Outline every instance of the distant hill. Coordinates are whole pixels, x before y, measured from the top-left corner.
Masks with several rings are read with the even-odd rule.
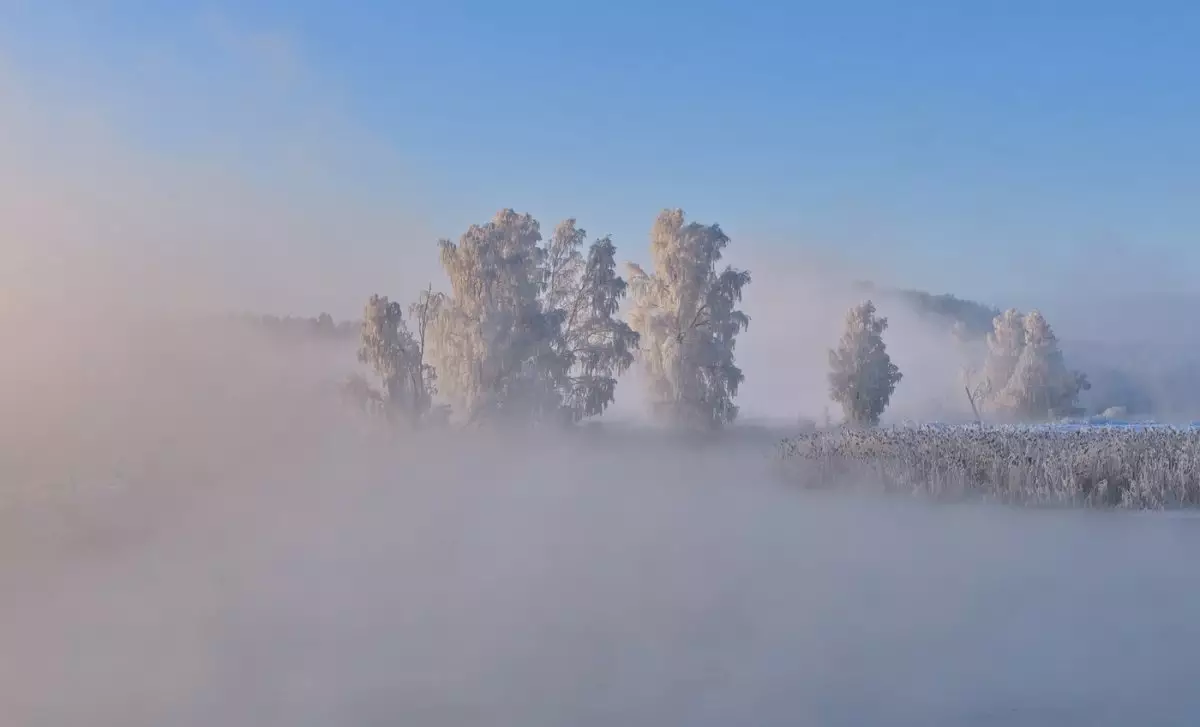
[[[942,320],[949,326],[960,323],[963,331],[973,338],[982,338],[992,330],[993,319],[1001,313],[999,309],[974,301],[959,298],[950,294],[934,294],[924,291],[886,288],[864,281],[854,284],[857,290],[882,298],[900,301],[922,316]]]

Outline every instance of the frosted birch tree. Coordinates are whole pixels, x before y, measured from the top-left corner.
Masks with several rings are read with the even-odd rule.
[[[564,364],[566,374],[561,381],[560,392],[566,414],[573,421],[600,414],[614,401],[617,377],[631,366],[640,336],[626,323],[615,317],[626,294],[627,284],[616,272],[615,246],[607,236],[595,241],[588,247],[586,259],[581,250],[587,234],[571,219],[559,224],[548,246],[546,260],[546,289],[543,298],[543,309],[555,312],[562,322],[555,345]]]
[[[539,223],[530,216],[505,209],[484,225],[472,225],[457,243],[440,240],[441,261],[450,281],[451,292],[443,313],[439,318],[436,337],[437,369],[444,389],[468,423],[487,416],[533,417],[553,401],[554,383],[545,377],[548,361],[556,356],[551,346],[554,323],[543,315],[539,301],[542,285],[543,250]]]
[[[380,397],[389,420],[393,422],[396,415],[402,413],[415,424],[428,409],[431,398],[430,386],[433,379],[433,370],[424,363],[424,345],[413,337],[404,321],[401,305],[384,296],[372,295],[365,306],[360,333],[359,361],[369,367],[382,383],[383,391]]]
[[[683,210],[664,210],[655,221],[650,238],[654,272],[648,273],[636,264],[629,264],[633,306],[629,319],[631,326],[641,337],[641,357],[647,374],[654,413],[676,425],[716,428],[733,421],[738,413],[733,401],[744,375],[735,363],[734,352],[737,334],[748,327],[749,317],[735,306],[741,301],[743,288],[751,281],[749,272],[728,267],[717,269],[724,249],[730,241],[719,226],[685,222]]]
[[[855,426],[874,426],[879,422],[902,375],[888,354],[882,336],[888,325],[887,319],[876,315],[875,305],[869,300],[850,309],[846,316],[844,332],[836,349],[830,350],[829,357],[831,370],[828,376],[831,399],[842,406],[846,422]]]
[[[429,411],[433,403],[433,398],[437,393],[437,368],[430,363],[430,352],[431,328],[437,321],[446,298],[444,293],[434,292],[431,285],[425,290],[421,291],[417,299],[409,308],[409,316],[416,328],[412,335],[415,360],[409,368],[409,375],[412,387],[418,394],[416,401],[419,411],[423,414]]]

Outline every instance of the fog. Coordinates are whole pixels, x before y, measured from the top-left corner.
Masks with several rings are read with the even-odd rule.
[[[2,108],[0,208],[3,232],[0,385],[0,715],[11,725],[271,725],[1191,724],[1200,708],[1192,683],[1200,593],[1188,557],[1200,544],[1196,521],[1185,517],[1022,511],[980,506],[942,506],[795,490],[772,476],[772,437],[792,430],[690,444],[638,425],[642,406],[635,373],[616,392],[628,426],[563,434],[472,431],[386,435],[347,415],[331,386],[354,366],[353,349],[316,343],[273,343],[220,317],[234,311],[350,315],[371,291],[405,297],[436,275],[435,231],[418,214],[322,181],[326,165],[267,184],[232,165],[173,160],[138,149],[102,122],[51,113],[17,88]],[[827,405],[824,373],[859,267],[772,252],[730,232],[745,251],[729,259],[754,271],[745,306],[754,320],[737,351],[747,376],[740,400],[747,418],[819,418]],[[956,359],[942,328],[899,306],[880,305],[891,321],[887,341],[905,377],[888,414],[896,418],[961,414]],[[622,253],[646,242],[618,239]],[[359,241],[334,249],[323,240]]]
[[[1200,596],[1186,555],[1200,545],[1195,519],[949,506],[797,491],[771,478],[770,440],[695,446],[644,433],[572,436],[426,433],[401,440],[368,438],[312,397],[289,392],[310,407],[307,420],[292,409],[211,402],[167,461],[154,457],[167,443],[145,438],[151,452],[127,441],[121,473],[99,469],[52,493],[5,504],[0,538],[5,597],[0,604],[0,699],[8,724],[26,725],[629,724],[731,724],[1187,724],[1200,705],[1190,685]],[[153,423],[178,429],[191,416]],[[200,395],[176,405],[199,407]]]
[[[745,386],[739,391],[739,402],[748,416],[794,421],[798,416],[820,422],[828,415],[835,422],[841,417],[838,407],[830,402],[828,389],[829,349],[836,346],[843,330],[845,313],[868,296],[854,286],[864,277],[849,264],[825,257],[819,258],[800,252],[760,252],[755,250],[737,262],[756,274],[746,293],[745,307],[751,316],[751,328],[738,343],[738,359],[746,374]],[[957,346],[950,333],[951,320],[932,320],[895,298],[874,296],[880,315],[888,318],[889,327],[885,335],[888,351],[904,376],[886,412],[890,420],[966,419],[971,410],[962,390],[962,369],[982,354],[982,344],[969,355]]]

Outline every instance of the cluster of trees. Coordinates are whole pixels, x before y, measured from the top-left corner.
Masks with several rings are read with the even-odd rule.
[[[714,429],[734,421],[739,411],[734,401],[744,376],[735,359],[736,341],[751,320],[739,307],[750,273],[720,263],[730,240],[719,226],[688,222],[681,210],[663,210],[651,228],[651,270],[627,263],[628,281],[617,273],[616,247],[608,236],[590,241],[574,219],[563,220],[545,240],[538,220],[506,208],[484,225],[473,225],[456,241],[440,240],[440,258],[451,288],[445,294],[426,288],[408,308],[381,295],[370,296],[361,319],[358,358],[376,377],[378,388],[361,376],[348,381],[344,392],[361,405],[381,408],[389,420],[418,424],[433,416],[455,418],[466,424],[488,421],[570,424],[603,413],[615,399],[618,377],[640,359],[654,415],[678,427]],[[1054,333],[1040,312],[1008,310],[992,318],[981,379],[966,387],[973,407],[1001,419],[1040,419],[1077,413],[1078,394],[1090,385],[1083,373],[1067,370]],[[889,323],[869,299],[847,311],[842,339],[829,353],[829,392],[851,426],[877,425],[902,377],[882,340]],[[991,309],[948,296],[921,298],[931,313],[976,319]],[[617,315],[627,297],[630,307],[624,320]],[[975,334],[958,324],[957,336]]]
[[[366,304],[361,329],[359,358],[382,384],[377,390],[359,376],[347,384],[347,392],[362,405],[380,405],[390,418],[419,422],[429,415],[436,393],[463,424],[498,420],[534,423],[573,423],[602,413],[614,400],[618,377],[642,355],[656,412],[672,422],[714,427],[733,421],[738,411],[732,400],[744,375],[734,362],[735,336],[749,325],[749,318],[736,307],[750,278],[748,272],[717,267],[729,239],[717,225],[686,223],[681,210],[665,210],[652,230],[653,270],[629,264],[630,282],[616,272],[616,247],[608,236],[587,243],[587,235],[572,218],[560,223],[546,241],[536,219],[506,208],[485,225],[473,225],[456,241],[440,240],[441,262],[451,285],[448,294],[425,290],[404,316],[402,305],[374,295]],[[626,296],[632,298],[628,322],[616,316]]]
[[[1010,421],[1035,421],[1081,414],[1078,397],[1091,386],[1085,374],[1067,368],[1055,334],[1043,315],[1035,309],[1024,315],[1013,308],[993,317],[991,332],[986,335],[987,347],[981,378],[972,376],[968,370],[967,396],[978,420],[985,413],[996,419]],[[831,399],[842,406],[846,423],[856,426],[871,426],[877,424],[902,376],[888,354],[882,337],[887,328],[887,319],[877,315],[875,307],[869,300],[849,310],[846,318],[845,331],[837,348],[829,352],[831,370],[829,376]],[[955,335],[964,337],[963,326],[955,326]]]
[[[572,218],[558,225],[549,240],[543,242],[539,223],[529,215],[505,209],[486,225],[474,225],[456,242],[441,240],[441,261],[452,286],[443,309],[435,321],[435,359],[449,399],[467,422],[499,418],[538,422],[556,421],[571,422],[601,413],[615,398],[616,377],[631,365],[639,337],[628,325],[614,316],[626,294],[626,283],[615,271],[615,247],[608,237],[593,241],[584,253],[586,234]]]

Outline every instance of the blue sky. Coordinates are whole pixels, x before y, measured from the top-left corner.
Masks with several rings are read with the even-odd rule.
[[[1200,5],[1184,2],[877,2],[680,4],[524,2],[494,3],[276,2],[0,2],[0,58],[28,85],[65,100],[103,105],[120,131],[149,156],[222,158],[271,185],[279,158],[268,143],[284,127],[337,136],[339,171],[386,206],[389,193],[403,194],[422,214],[421,234],[451,237],[505,205],[533,212],[547,225],[571,215],[593,233],[611,233],[626,252],[641,250],[656,210],[678,205],[700,221],[718,221],[761,260],[772,251],[816,250],[893,282],[1007,303],[1047,294],[1056,287],[1127,280],[1138,289],[1193,290],[1200,267]]]

